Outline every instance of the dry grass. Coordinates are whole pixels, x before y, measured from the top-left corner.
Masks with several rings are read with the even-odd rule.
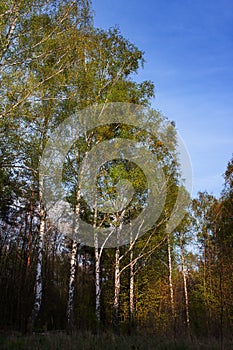
[[[5,350],[82,350],[156,350],[220,350],[221,346],[214,340],[208,341],[206,340],[189,342],[185,340],[181,340],[175,342],[168,339],[159,339],[155,336],[118,336],[112,333],[104,332],[98,335],[95,335],[89,332],[81,333],[73,335],[68,335],[62,332],[52,333],[36,334],[31,336],[13,335],[0,335],[0,349]],[[222,350],[228,350],[233,349],[233,344],[231,343],[223,345]]]

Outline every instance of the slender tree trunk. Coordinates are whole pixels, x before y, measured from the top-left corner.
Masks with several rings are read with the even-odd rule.
[[[169,277],[169,281],[170,299],[171,309],[173,326],[174,338],[176,335],[176,316],[175,312],[174,293],[173,285],[172,272],[172,264],[171,251],[170,234],[168,234],[167,237],[167,241],[168,259]]]
[[[76,272],[77,260],[78,244],[76,240],[72,240],[72,247],[70,263],[70,271],[69,286],[68,295],[67,314],[67,321],[68,331],[72,333],[73,327],[73,319],[74,317],[73,312],[73,308],[75,284],[75,278]]]
[[[94,226],[93,224],[94,230],[94,237],[95,257],[95,285],[96,301],[95,305],[96,317],[98,324],[100,323],[100,311],[101,313],[100,296],[101,292],[100,285],[100,260],[101,254],[99,249],[98,234],[96,231],[97,223],[97,202],[95,199],[94,210]]]
[[[33,331],[37,317],[41,307],[42,297],[42,271],[43,249],[44,238],[45,226],[45,213],[43,204],[42,199],[42,194],[41,190],[42,186],[42,181],[41,179],[39,184],[40,188],[39,193],[40,206],[40,210],[39,214],[40,218],[40,223],[38,245],[38,254],[36,272],[35,296],[35,299],[33,308],[31,316],[28,321],[28,330],[30,333]]]
[[[101,310],[100,297],[101,293],[100,280],[100,261],[99,248],[97,247],[95,247],[95,276],[96,294],[96,319],[99,324],[100,322],[100,318],[101,318],[100,314]]]
[[[129,302],[129,315],[130,329],[130,334],[132,334],[134,330],[134,275],[134,266],[135,262],[133,261],[134,259],[133,248],[132,243],[133,245],[132,228],[130,223],[130,245],[131,249],[130,254],[130,275]]]
[[[73,236],[71,256],[70,263],[70,269],[69,288],[68,292],[67,315],[67,324],[68,332],[72,333],[74,325],[74,314],[73,316],[74,304],[75,279],[77,264],[77,259],[79,247],[78,239],[79,227],[80,210],[81,188],[81,183],[83,174],[81,169],[81,171],[79,175],[79,182],[76,197],[76,203],[74,213],[74,219]],[[77,149],[76,150],[76,145],[74,145],[74,150],[77,161],[79,158],[79,153]],[[84,161],[85,163],[87,158],[87,154],[85,154]]]
[[[119,325],[119,305],[120,287],[120,250],[119,245],[117,248],[116,246],[115,257],[115,272],[114,295],[113,314],[113,325],[115,330],[118,331]]]
[[[121,260],[120,252],[120,248],[119,244],[121,231],[122,231],[123,221],[125,211],[125,209],[120,216],[117,213],[116,220],[117,227],[116,225],[117,244],[115,254],[115,273],[114,294],[113,315],[113,325],[117,333],[119,330],[119,307],[120,289],[121,285],[119,284],[121,283],[120,279],[121,275],[120,266],[120,258]]]
[[[134,329],[134,270],[133,253],[133,248],[130,253],[130,294],[129,298],[130,304],[130,333],[132,333]]]
[[[19,8],[18,4],[15,4],[13,8],[13,12],[15,16],[14,17],[11,23],[7,34],[6,39],[2,48],[1,47],[0,56],[0,61],[1,61],[9,48],[12,42],[12,37],[13,39],[14,34],[17,24],[18,21],[20,16]]]
[[[30,207],[30,213],[29,230],[28,236],[27,253],[27,259],[26,274],[26,278],[28,278],[31,264],[31,249],[33,229],[33,224],[34,206],[34,201],[35,195],[34,188],[32,191]]]
[[[76,197],[75,215],[74,222],[74,230],[73,234],[74,236],[72,242],[72,246],[70,264],[70,269],[69,286],[68,293],[67,314],[67,322],[68,332],[72,332],[73,331],[74,323],[74,317],[73,313],[74,307],[74,297],[75,285],[75,281],[77,262],[77,258],[79,246],[79,244],[77,241],[77,235],[79,228],[80,203],[81,192],[80,189],[78,189]]]
[[[184,250],[183,243],[182,234],[180,234],[180,240],[181,258],[182,272],[184,291],[185,301],[185,305],[186,323],[189,340],[191,338],[190,325],[189,307],[188,294],[187,285],[187,281],[185,267]]]

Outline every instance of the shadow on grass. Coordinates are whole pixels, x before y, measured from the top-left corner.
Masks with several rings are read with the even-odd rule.
[[[213,339],[196,340],[191,343],[183,339],[175,342],[171,341],[168,339],[161,339],[155,336],[145,336],[141,335],[137,336],[117,336],[112,333],[103,333],[96,335],[89,332],[73,334],[74,335],[68,335],[63,332],[50,332],[42,334],[35,334],[31,336],[13,335],[0,335],[0,349],[3,350],[102,350],[155,350],[220,350],[221,346]],[[223,350],[228,350],[233,349],[233,343],[226,343],[222,347]]]

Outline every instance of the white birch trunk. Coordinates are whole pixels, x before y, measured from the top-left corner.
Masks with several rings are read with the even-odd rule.
[[[131,247],[130,254],[130,280],[129,301],[130,311],[129,309],[130,317],[130,333],[132,333],[134,326],[134,267],[135,261],[134,263],[133,244],[136,242],[133,242],[132,232],[131,221],[130,223],[130,249]]]
[[[119,227],[116,226],[117,241],[117,245],[115,253],[115,268],[114,289],[114,293],[113,314],[113,324],[116,331],[118,331],[119,321],[119,307],[120,287],[120,278],[121,274],[120,267],[120,250],[119,243],[120,235],[122,230],[124,213],[125,213],[125,209],[121,215],[116,217],[116,224],[119,224]]]
[[[68,295],[67,314],[67,320],[68,330],[71,331],[72,331],[73,325],[73,306],[74,296],[75,282],[75,278],[77,262],[77,258],[78,244],[76,240],[73,240],[72,243],[72,247],[70,263],[70,271],[69,286]]]
[[[40,221],[39,233],[38,242],[38,252],[37,263],[36,272],[35,293],[35,298],[31,316],[28,321],[28,330],[30,333],[33,331],[37,317],[41,307],[42,297],[42,271],[43,249],[44,240],[45,224],[45,213],[43,204],[42,199],[42,194],[41,190],[42,186],[42,180],[40,180],[39,184],[40,188],[39,193],[40,209],[39,213]]]
[[[130,299],[130,330],[131,332],[134,326],[134,270],[133,253],[133,248],[130,253]]]
[[[168,257],[169,276],[169,282],[170,298],[172,314],[173,319],[175,315],[174,297],[173,285],[172,274],[172,267],[171,250],[170,237],[168,234],[167,239]]]
[[[93,224],[94,230],[94,238],[95,258],[95,286],[96,300],[95,307],[96,315],[96,319],[99,324],[100,321],[100,313],[101,309],[100,300],[101,289],[100,284],[100,265],[101,251],[99,250],[98,233],[96,232],[97,222],[97,202],[95,199],[94,210],[94,226]]]
[[[120,250],[119,245],[116,249],[115,254],[115,272],[114,291],[114,296],[113,313],[114,311],[113,318],[113,324],[116,329],[118,328],[119,318],[119,305],[120,287]]]
[[[1,51],[0,56],[0,61],[2,60],[5,54],[9,48],[12,41],[12,40],[16,27],[20,15],[18,5],[16,4],[13,8],[13,12],[15,16],[12,21],[9,27],[8,34],[7,32],[6,40]]]
[[[74,238],[72,242],[72,247],[70,263],[70,271],[69,286],[68,293],[67,314],[67,321],[68,331],[72,332],[73,326],[73,322],[74,314],[73,316],[74,302],[75,280],[76,271],[77,263],[77,259],[79,243],[77,241],[77,235],[79,227],[78,228],[79,223],[80,207],[80,201],[81,193],[80,188],[77,193],[76,200],[75,214],[74,233]]]
[[[96,247],[95,248],[95,276],[96,294],[96,319],[99,324],[100,320],[100,313],[101,309],[100,300],[101,291],[100,286],[100,259],[99,250],[98,246]]]
[[[167,236],[167,240],[168,258],[169,278],[169,283],[170,297],[171,309],[172,315],[172,319],[174,330],[174,336],[176,332],[175,327],[175,317],[176,319],[175,311],[174,294],[173,284],[172,273],[172,264],[171,251],[170,234],[168,234]]]
[[[185,269],[184,251],[183,244],[182,234],[180,234],[180,241],[181,257],[182,273],[184,290],[185,302],[185,306],[186,322],[188,334],[188,335],[190,339],[191,334],[190,333],[190,325],[189,308],[188,294],[187,287],[187,281]]]
[[[74,212],[74,219],[73,236],[71,256],[70,263],[70,270],[69,287],[68,292],[67,315],[67,320],[68,332],[72,332],[73,328],[73,324],[74,314],[73,316],[74,304],[75,278],[77,265],[79,245],[78,241],[79,225],[80,213],[81,185],[82,178],[83,174],[82,172],[85,167],[83,167],[79,175],[79,181],[78,188],[76,196],[76,204]],[[79,153],[74,144],[74,150],[76,158],[77,160],[79,156]],[[84,157],[84,164],[85,164],[87,157],[87,152]]]

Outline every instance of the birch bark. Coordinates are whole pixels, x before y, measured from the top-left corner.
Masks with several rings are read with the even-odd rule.
[[[45,212],[43,204],[42,195],[42,186],[43,180],[42,177],[39,181],[39,201],[40,209],[39,213],[40,223],[39,231],[38,244],[38,254],[36,272],[35,292],[35,296],[34,305],[32,311],[31,316],[28,321],[28,329],[29,333],[32,333],[33,329],[34,329],[35,323],[41,307],[42,297],[42,279],[43,247],[44,242],[45,224]]]
[[[119,307],[120,287],[120,282],[121,284],[120,278],[121,274],[120,267],[120,245],[119,247],[120,235],[122,230],[124,214],[125,214],[125,210],[124,210],[121,215],[116,214],[116,226],[117,244],[115,252],[115,270],[114,289],[114,293],[113,314],[113,325],[116,331],[118,332],[119,328]]]
[[[70,262],[70,271],[68,295],[67,312],[67,322],[68,332],[72,332],[74,324],[74,313],[73,315],[74,309],[74,302],[75,280],[77,263],[77,259],[79,244],[77,241],[77,235],[79,227],[78,228],[79,223],[80,207],[80,201],[81,193],[80,189],[77,191],[76,200],[74,224],[74,238],[76,238],[72,240],[72,246]]]
[[[185,264],[184,251],[182,234],[180,234],[180,241],[181,257],[181,261],[182,273],[184,290],[185,302],[185,306],[186,322],[189,339],[191,337],[190,328],[190,324],[189,307],[188,294],[187,285],[187,281],[185,268]]]
[[[134,328],[134,266],[135,262],[134,261],[133,246],[134,242],[133,241],[132,228],[130,224],[130,248],[131,246],[130,255],[130,287],[129,296],[130,312],[129,310],[130,316],[129,314],[130,320],[130,332],[131,334]]]
[[[96,319],[99,324],[101,316],[100,313],[100,306],[101,308],[100,301],[101,288],[100,283],[100,264],[101,252],[99,249],[98,234],[96,230],[97,226],[97,202],[95,199],[94,210],[94,226],[93,224],[94,230],[94,237],[95,257],[95,285],[96,301],[95,305],[96,315]]]
[[[172,266],[171,249],[170,234],[168,234],[167,237],[167,241],[168,259],[169,277],[169,282],[170,300],[171,306],[172,320],[173,326],[174,336],[176,336],[176,319],[175,310],[174,295],[174,291],[172,275]]]

